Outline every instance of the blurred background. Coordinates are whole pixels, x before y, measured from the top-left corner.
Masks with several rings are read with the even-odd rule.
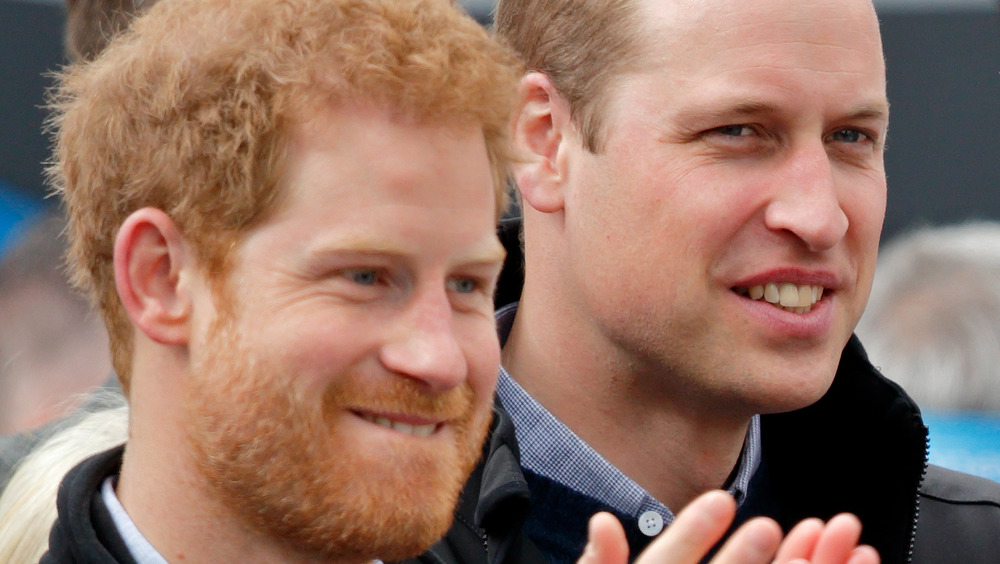
[[[997,0],[875,0],[884,39],[892,115],[886,162],[889,183],[888,206],[883,235],[884,243],[918,227],[952,224],[970,220],[1000,220],[1000,23]],[[44,91],[51,82],[45,73],[65,63],[61,33],[65,15],[64,0],[0,0],[0,264],[41,225],[52,202],[44,199],[42,166],[48,154],[48,141],[42,132]],[[934,397],[917,399],[931,413],[932,459],[1000,480],[1000,419],[994,409],[975,408],[972,423],[955,418],[959,409],[935,404]],[[43,420],[39,417],[13,420],[14,409],[33,407],[12,389],[12,366],[25,355],[24,345],[0,344],[0,434],[17,431]],[[39,311],[6,307],[0,302],[0,341],[17,342],[25,333],[25,320]],[[470,13],[485,25],[489,23],[493,0],[463,0]],[[77,390],[96,385],[107,376],[107,364],[96,363],[90,375],[80,374]],[[44,347],[53,354],[68,337],[58,336]],[[1000,366],[1000,350],[988,350],[995,368]],[[0,299],[13,297],[13,291],[0,284]],[[1000,388],[1000,367],[989,378]],[[79,325],[83,322],[61,320],[62,327]],[[49,406],[43,416],[53,416],[60,411]],[[1000,309],[991,321],[1000,329]],[[78,360],[70,363],[83,373]],[[47,370],[34,367],[35,375]],[[876,366],[883,362],[873,355]]]
[[[892,116],[886,161],[889,180],[889,200],[883,238],[889,238],[911,225],[947,223],[967,218],[1000,219],[1000,102],[1000,29],[996,0],[875,0],[882,24],[888,70],[888,85]],[[47,141],[40,131],[44,113],[40,107],[47,81],[43,73],[63,63],[61,31],[64,15],[63,0],[0,0],[0,180],[19,196],[39,197],[42,193],[41,162],[47,157]],[[471,14],[484,23],[489,21],[492,0],[464,0]]]

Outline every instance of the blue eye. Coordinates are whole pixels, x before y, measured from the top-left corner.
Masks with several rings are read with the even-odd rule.
[[[449,285],[452,291],[465,294],[475,292],[479,285],[473,280],[469,278],[462,278],[449,281]]]
[[[866,134],[854,129],[842,129],[833,133],[832,138],[835,141],[847,143],[857,143],[862,141],[868,137]]]
[[[744,125],[727,125],[713,130],[723,135],[735,137],[739,137],[748,135],[752,133],[751,127]]]
[[[345,275],[355,283],[362,285],[372,285],[376,283],[378,278],[377,273],[373,270],[363,270],[360,269],[356,270],[351,270],[346,272]]]

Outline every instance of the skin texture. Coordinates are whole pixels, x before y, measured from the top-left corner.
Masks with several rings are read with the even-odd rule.
[[[448,529],[459,489],[477,459],[489,420],[499,356],[492,314],[492,293],[504,254],[494,231],[496,207],[482,131],[472,124],[414,124],[378,107],[355,105],[323,109],[293,130],[284,182],[290,193],[282,205],[239,243],[230,276],[223,284],[205,275],[167,215],[151,208],[136,211],[122,227],[115,255],[123,301],[141,332],[138,345],[131,434],[118,489],[119,498],[145,536],[169,559],[184,556],[190,561],[296,562],[395,559],[416,555]],[[415,425],[435,425],[430,436],[415,436],[371,422],[375,415]],[[184,518],[169,512],[183,507]]]
[[[659,2],[641,1],[645,71],[622,74],[612,81],[605,144],[598,155],[586,149],[565,102],[546,75],[530,72],[521,82],[521,105],[514,121],[516,143],[533,158],[515,172],[523,199],[527,281],[502,362],[523,387],[613,464],[670,507],[681,507],[700,493],[721,486],[737,460],[751,415],[797,409],[816,401],[829,387],[843,348],[863,310],[871,284],[885,204],[884,141],[888,123],[884,70],[877,20],[868,0],[831,3],[776,0],[749,3],[730,0]],[[792,313],[742,295],[741,289],[770,282],[825,286],[823,297],[808,313]]]

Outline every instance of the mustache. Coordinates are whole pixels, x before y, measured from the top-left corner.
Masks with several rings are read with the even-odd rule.
[[[330,384],[324,392],[323,403],[325,413],[332,413],[345,409],[360,412],[391,414],[402,414],[430,420],[445,421],[454,421],[468,418],[474,409],[476,395],[469,383],[465,382],[456,387],[443,392],[433,392],[417,381],[395,377],[390,380],[382,380],[375,384],[365,383],[355,378],[344,378]]]

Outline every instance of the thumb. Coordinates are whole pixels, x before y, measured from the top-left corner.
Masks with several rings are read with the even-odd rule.
[[[635,564],[695,564],[701,561],[714,544],[721,539],[734,519],[737,504],[730,495],[723,491],[715,490],[703,494],[694,500],[677,515],[673,522],[640,556]]]
[[[624,529],[615,517],[609,513],[599,512],[590,519],[588,527],[588,542],[577,564],[627,564],[629,554]]]

